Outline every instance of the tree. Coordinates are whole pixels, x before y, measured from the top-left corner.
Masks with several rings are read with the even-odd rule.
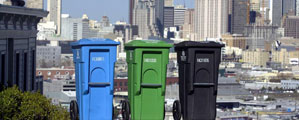
[[[48,68],[49,66],[43,58],[40,62],[39,60],[39,64],[40,68]]]
[[[11,120],[9,119],[18,120],[45,120],[43,119],[50,120],[66,120],[70,119],[69,114],[63,107],[52,105],[49,99],[37,92],[36,93],[28,92],[21,92],[15,85],[14,87],[5,89],[4,91],[0,92],[0,118],[4,120]]]
[[[265,91],[267,89],[263,86],[261,89],[261,91]]]

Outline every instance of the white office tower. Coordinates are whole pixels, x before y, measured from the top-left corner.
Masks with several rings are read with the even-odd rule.
[[[195,41],[204,40],[208,38],[220,38],[222,34],[226,33],[228,28],[228,0],[195,0],[195,22],[194,20],[195,28]]]

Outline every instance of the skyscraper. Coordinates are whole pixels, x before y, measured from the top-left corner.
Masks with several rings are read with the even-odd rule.
[[[165,0],[165,7],[169,7],[173,6],[173,1],[175,0]]]
[[[194,14],[195,20],[194,24],[195,26],[195,38],[198,42],[198,40],[202,40],[208,38],[220,38],[222,34],[226,33],[227,32],[228,8],[227,0],[195,0],[195,16]]]
[[[164,0],[131,0],[130,3],[130,22],[133,26],[134,25],[138,26],[138,30],[139,36],[143,38],[144,39],[146,39],[150,37],[161,37],[163,36],[164,26]]]
[[[174,25],[174,7],[164,7],[164,28],[167,28],[175,26]]]
[[[182,26],[184,24],[184,20],[186,8],[183,7],[185,6],[179,5],[181,6],[176,6],[174,10],[174,26]]]
[[[298,30],[299,26],[299,17],[297,16],[291,16],[286,19],[285,28],[285,35],[286,37],[290,37],[299,38],[299,28]]]
[[[59,35],[60,35],[61,31],[61,0],[48,0],[47,4],[47,8],[49,12],[47,19],[49,21],[54,21],[54,22],[57,27],[56,34]]]
[[[248,0],[233,0],[232,7],[232,17],[231,21],[232,19],[231,26],[232,24],[231,30],[232,28],[231,32],[234,34],[243,34],[245,27],[245,26],[247,23],[247,8]]]
[[[194,9],[187,9],[185,13],[184,23],[182,31],[183,33],[183,37],[184,39],[193,40],[194,38],[193,39],[194,35]]]
[[[281,21],[283,17],[283,16],[288,15],[295,15],[296,13],[296,0],[270,0],[270,21],[272,21],[272,25],[281,26]]]
[[[291,15],[295,15],[296,11],[296,0],[283,0],[283,15],[287,14]]]
[[[43,9],[43,0],[26,0],[26,2],[25,6],[29,8],[32,8]]]
[[[272,25],[280,26],[281,24],[282,14],[283,16],[282,11],[283,7],[282,5],[282,1],[284,0],[271,0],[270,5],[270,21],[272,21]]]

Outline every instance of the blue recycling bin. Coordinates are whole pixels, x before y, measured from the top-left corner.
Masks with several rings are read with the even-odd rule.
[[[73,52],[73,57],[75,65],[76,85],[76,97],[77,101],[71,101],[70,108],[71,119],[74,120],[80,119],[81,120],[111,120],[113,115],[113,96],[114,64],[116,60],[116,54],[117,46],[120,43],[109,39],[82,39],[78,41],[71,44]]]

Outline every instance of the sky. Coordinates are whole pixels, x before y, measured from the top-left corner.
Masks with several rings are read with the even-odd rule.
[[[69,14],[74,18],[81,18],[83,14],[87,14],[89,18],[89,19],[96,20],[100,20],[102,16],[108,16],[111,22],[113,23],[120,20],[123,21],[128,22],[129,4],[129,0],[62,0],[62,13],[65,14]],[[186,6],[188,8],[193,8],[194,0],[185,0]],[[180,4],[184,4],[184,0],[174,0],[174,4],[176,5]]]

